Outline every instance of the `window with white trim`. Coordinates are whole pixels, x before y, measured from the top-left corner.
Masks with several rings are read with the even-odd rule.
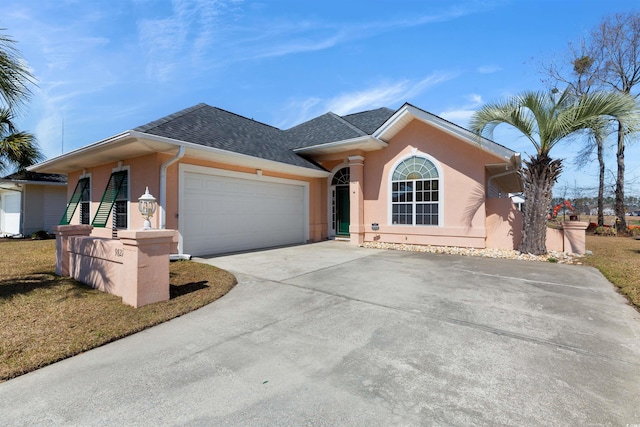
[[[91,186],[89,176],[81,179],[87,181],[82,187],[79,204],[80,206],[80,224],[90,224],[90,206],[91,202],[90,191]]]
[[[418,156],[412,156],[399,164],[393,172],[391,186],[392,224],[413,225],[439,225],[439,206],[440,200],[439,193],[440,183],[438,171],[434,164],[426,158]]]
[[[128,173],[126,173],[123,180],[118,193],[116,197],[113,209],[113,229],[128,229],[128,204],[129,200],[128,181]]]

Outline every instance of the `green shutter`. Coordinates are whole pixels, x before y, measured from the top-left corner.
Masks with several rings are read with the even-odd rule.
[[[89,178],[81,178],[78,182],[74,190],[74,192],[68,204],[65,212],[60,220],[59,225],[69,225],[72,218],[78,205],[84,191],[89,185]]]
[[[100,204],[91,225],[95,227],[105,228],[106,225],[116,199],[121,188],[127,177],[127,170],[112,173],[104,193],[103,194]]]

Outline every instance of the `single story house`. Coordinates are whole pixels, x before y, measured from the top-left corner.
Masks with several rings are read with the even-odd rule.
[[[205,255],[340,238],[356,243],[383,242],[484,248],[488,247],[513,248],[519,246],[521,219],[508,194],[522,191],[520,154],[407,103],[396,110],[382,108],[341,116],[330,112],[291,128],[284,130],[205,104],[200,104],[43,162],[30,169],[37,172],[68,174],[67,208],[60,224],[93,224],[93,236],[117,236],[117,229],[135,229],[143,227],[136,203],[147,187],[158,200],[158,211],[151,221],[154,228],[178,229],[177,251],[184,254]]]
[[[0,179],[0,237],[15,236],[28,236],[35,232],[41,231],[52,232],[52,227],[58,224],[67,204],[67,175],[39,173],[27,171],[20,171]]]

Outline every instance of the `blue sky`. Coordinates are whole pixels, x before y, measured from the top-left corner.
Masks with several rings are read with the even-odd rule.
[[[22,129],[35,133],[44,152],[49,158],[113,135],[202,102],[285,129],[330,110],[341,115],[385,106],[396,109],[406,101],[465,127],[472,112],[482,105],[525,90],[543,89],[541,63],[561,59],[569,43],[588,33],[605,15],[632,10],[635,2],[616,0],[451,0],[287,1],[210,0],[3,0],[3,17],[0,27],[13,37],[39,82],[28,109],[18,122]],[[596,188],[596,163],[580,171],[573,166],[576,144],[555,147],[551,155],[567,159],[558,187],[567,187],[571,197],[574,187]],[[627,193],[640,196],[640,143],[627,148]],[[529,142],[499,127],[494,139],[526,156],[534,151]],[[615,174],[614,150],[609,150],[608,167]]]

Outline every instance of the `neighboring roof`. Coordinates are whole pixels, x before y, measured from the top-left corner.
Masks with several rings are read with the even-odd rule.
[[[0,179],[0,181],[7,182],[35,183],[46,184],[67,184],[67,175],[55,174],[40,173],[24,170],[6,176]]]
[[[136,127],[133,131],[197,144],[202,146],[209,147],[308,168],[321,169],[319,166],[297,155],[290,150],[287,143],[287,136],[282,130],[224,110],[202,103],[142,126]]]

